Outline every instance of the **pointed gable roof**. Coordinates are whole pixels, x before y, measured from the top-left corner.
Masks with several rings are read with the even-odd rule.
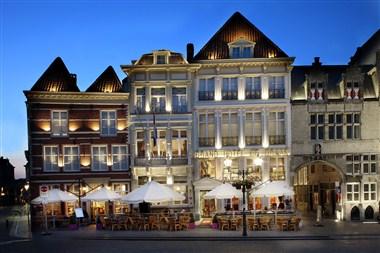
[[[122,85],[117,75],[112,66],[108,66],[104,72],[94,81],[86,91],[87,92],[117,92],[121,91],[122,87]]]
[[[230,43],[241,39],[255,42],[254,53],[254,58],[284,57],[288,57],[288,55],[283,51],[256,27],[240,13],[236,11],[228,20],[215,34],[198,53],[194,58],[194,60],[226,59],[230,58],[229,53],[228,43]]]
[[[45,91],[56,92],[67,91],[78,92],[80,91],[76,83],[76,75],[69,72],[66,66],[61,58],[57,57],[50,65],[33,86],[30,91]]]

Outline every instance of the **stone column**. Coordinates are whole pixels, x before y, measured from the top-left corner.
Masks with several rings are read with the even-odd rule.
[[[262,109],[262,145],[265,149],[266,148],[269,146],[268,127],[268,113],[266,108]]]
[[[245,115],[245,110],[243,109],[239,109],[238,118],[239,116],[239,133],[238,137],[239,141],[239,148],[241,149],[245,148],[245,130],[244,125],[245,119],[244,121]]]
[[[267,100],[269,97],[269,80],[268,76],[262,76],[261,79],[261,97],[263,100]]]
[[[172,112],[172,88],[170,84],[167,84],[165,88],[165,100],[166,100],[165,104],[165,108],[166,112]]]
[[[239,77],[238,80],[238,100],[245,100],[245,78],[243,77]]]
[[[145,86],[145,110],[146,112],[150,112],[151,110],[151,89],[148,85],[146,88]]]
[[[215,101],[221,101],[222,99],[222,78],[218,76],[219,77],[215,77]]]
[[[215,111],[215,118],[216,132],[215,147],[216,149],[220,149],[222,146],[221,126],[221,112],[219,111]]]

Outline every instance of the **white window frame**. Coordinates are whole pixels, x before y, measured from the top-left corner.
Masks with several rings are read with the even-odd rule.
[[[127,145],[113,145],[111,146],[112,156],[112,170],[115,171],[124,171],[128,170],[128,150]],[[125,148],[126,151],[125,154],[120,153],[121,148]],[[122,160],[125,159],[125,168],[122,167]],[[114,148],[117,148],[119,152],[118,153],[114,153]]]
[[[71,172],[80,171],[80,147],[77,145],[64,145],[63,148],[63,168],[65,172]],[[73,155],[70,151],[69,155],[67,152],[66,154],[66,149],[71,149],[76,148],[78,149],[78,153],[77,155]],[[78,164],[77,162],[78,167],[75,167],[74,161],[75,157],[76,157]],[[66,163],[66,159],[67,157],[69,161],[67,162]]]
[[[167,157],[168,155],[167,138],[166,134],[166,130],[162,129],[157,129],[157,137],[156,142],[157,152],[157,156],[155,156],[153,151],[154,147],[154,143],[153,136],[154,132],[152,129],[150,132],[151,136],[150,141],[150,156],[151,158],[162,159]],[[161,150],[160,144],[163,140],[164,144],[165,150]],[[165,133],[165,138],[161,138],[159,134],[163,132]],[[161,155],[162,151],[166,153]]]
[[[343,130],[344,114],[342,113],[330,113],[327,115],[328,133],[328,139],[331,140],[343,140],[344,136]],[[334,138],[330,138],[330,128],[333,128],[334,130]],[[341,138],[338,138],[338,134],[337,136],[339,126],[341,129]],[[338,115],[341,115],[342,119],[340,123],[337,122],[337,119]],[[333,122],[330,122],[330,116],[333,116],[334,119]]]
[[[115,110],[101,110],[100,113],[100,135],[103,136],[116,136],[117,134],[117,111]],[[106,130],[107,131],[103,132],[103,125],[105,120],[106,122]],[[115,114],[115,118],[113,119],[111,119],[110,114],[113,113]],[[107,116],[104,120],[102,116],[104,112]],[[113,131],[112,124],[114,124],[114,133]]]
[[[245,99],[261,99],[262,93],[262,78],[259,76],[255,76],[257,77],[246,77],[245,80]],[[255,86],[259,86],[258,89],[256,89],[257,87]],[[253,97],[252,95],[253,93]],[[257,93],[257,97],[256,95]]]
[[[282,99],[286,98],[286,87],[285,76],[270,76],[268,79],[268,85],[269,99]],[[274,94],[276,94],[277,89],[278,91],[282,90],[283,94],[283,96],[276,97],[278,96],[271,97],[271,91],[274,90]],[[279,89],[281,88],[280,85],[283,85],[283,89]],[[272,89],[271,86],[271,85],[273,85]]]
[[[142,158],[146,156],[146,151],[145,138],[145,134],[146,134],[145,130],[136,130],[136,141],[135,156],[138,158]],[[141,142],[144,144],[144,156],[139,156],[138,143]],[[143,137],[141,138],[140,139],[138,133],[143,133]]]
[[[166,102],[167,104],[166,97],[166,91],[165,87],[152,87],[151,90],[151,100],[150,98],[151,105],[152,109],[151,107],[152,113],[153,111],[156,113],[161,113],[166,112]],[[156,89],[164,90],[164,93],[162,94],[157,95],[153,94],[153,90]],[[153,103],[154,98],[156,101],[156,103]],[[161,103],[162,100],[160,99],[163,99],[163,106]],[[158,107],[156,106],[157,104],[158,106]]]
[[[252,124],[252,131],[250,134],[247,128],[247,124],[244,124],[245,130],[245,138],[248,137],[260,137],[261,140],[259,144],[254,144],[257,145],[261,145],[262,137],[262,132],[263,128],[262,123],[262,112],[260,111],[247,111],[245,117],[245,122],[249,122],[248,121]],[[255,124],[256,126],[259,122],[260,128],[259,134],[258,132],[257,134],[255,131]],[[248,114],[252,114],[252,119],[248,120],[247,117]],[[256,115],[259,115],[260,120],[255,120]],[[247,141],[246,140],[246,145],[248,146],[252,146],[247,143]]]
[[[108,149],[107,145],[92,145],[91,148],[91,170],[94,171],[108,171]],[[99,168],[95,168],[95,162],[94,148],[98,148],[98,149],[106,147],[105,148],[105,154],[106,160],[105,169],[99,169],[100,167]],[[100,157],[102,156],[98,155],[96,155]],[[99,160],[100,162],[100,159]]]
[[[269,160],[269,176],[272,181],[285,181],[286,179],[286,161],[284,157],[270,157]],[[280,173],[278,172],[274,172],[275,168],[277,170],[280,168],[284,169],[283,170],[283,179],[278,179],[277,173],[278,174]],[[273,159],[275,160],[275,164],[273,165],[277,166],[272,168],[273,164],[272,165],[271,161]],[[272,178],[271,173],[272,175],[272,170],[276,175],[276,177],[274,178]],[[280,167],[280,165],[279,160],[282,159],[283,161],[282,167]]]
[[[188,92],[186,87],[172,87],[172,98],[173,112],[178,113],[182,113],[187,112],[187,92]],[[174,94],[174,89],[182,89],[180,88],[185,89],[185,94]],[[175,97],[177,97],[178,104],[177,106],[179,107],[176,107],[174,103],[175,99]],[[182,104],[183,100],[185,102]]]
[[[313,113],[309,114],[310,121],[309,122],[310,136],[310,140],[324,140],[325,138],[324,127],[325,129],[325,114],[321,113]],[[313,126],[315,129],[315,139],[312,138],[311,134],[313,130],[312,131]],[[311,121],[311,117],[314,116],[315,116],[315,123],[312,123]],[[323,117],[323,118],[322,122],[319,122],[319,116],[322,115]],[[319,129],[322,128],[322,139],[319,133]]]
[[[278,144],[270,144],[269,142],[269,145],[285,145],[286,143],[287,138],[286,129],[287,131],[286,124],[286,112],[284,111],[269,111],[268,114],[268,134],[270,138],[269,127],[270,129],[270,124],[275,124],[275,135],[278,139],[278,136],[282,136],[283,135],[279,135],[280,131],[280,122],[283,122],[284,127],[283,131],[284,135],[284,143]],[[275,119],[270,119],[270,115],[271,113],[275,113]],[[280,113],[283,113],[284,117],[282,119],[279,117]]]
[[[236,145],[225,145],[228,146],[237,146],[239,142],[238,140],[239,136],[239,113],[236,111],[229,111],[225,112],[222,112],[221,115],[221,119],[220,121],[221,125],[221,129],[222,145],[223,147],[223,138],[236,138]],[[235,137],[232,133],[232,124],[235,124],[236,126],[237,132]],[[226,124],[227,126],[227,136],[223,135],[223,125]],[[236,116],[236,122],[233,122],[232,119],[232,115],[235,114]],[[224,115],[227,115],[228,120],[226,121],[224,121]]]
[[[238,81],[239,81],[237,77],[226,77],[222,78],[222,100],[237,100],[238,98]],[[237,88],[234,90],[233,91],[233,80],[236,80],[236,85],[234,88]],[[236,94],[236,96],[233,96],[233,94]],[[231,94],[230,96],[227,94]],[[225,95],[226,94],[228,95]],[[226,97],[228,98],[225,98]]]
[[[351,140],[357,140],[361,138],[361,114],[358,112],[354,112],[350,113],[347,113],[343,116],[345,117],[344,119],[346,130],[346,139]],[[359,115],[359,122],[355,122],[355,115]],[[351,138],[348,137],[349,130],[348,129],[350,126],[351,128]],[[355,129],[358,128],[358,135],[359,136],[355,137]],[[348,122],[347,116],[350,115],[351,115],[351,122]]]
[[[213,112],[203,112],[198,114],[198,138],[210,138],[214,138],[213,145],[211,145],[212,148],[215,144],[215,141],[216,133],[215,133],[217,126],[216,127],[217,121],[215,117],[217,115]],[[210,121],[209,118],[212,118],[212,122],[214,127],[214,130],[213,135],[215,136],[210,137],[209,130],[208,126]],[[205,125],[205,136],[200,136],[201,123]],[[202,122],[201,119],[201,115],[204,115],[205,117],[205,122]],[[197,145],[200,147],[210,147],[208,146],[203,146]]]
[[[198,101],[211,101],[215,100],[215,84],[216,82],[215,77],[211,77],[209,78],[200,78],[198,84],[199,84],[198,91]],[[200,95],[199,97],[200,92],[205,92],[205,95],[207,92],[208,96],[207,96],[208,98],[211,93],[212,95],[212,99],[200,99]],[[202,87],[203,86],[205,87]],[[205,89],[202,89],[203,88]]]
[[[45,145],[47,146],[43,146],[43,163],[44,169],[43,167],[44,172],[58,172],[60,171],[59,164],[59,149],[58,145]],[[48,159],[46,158],[54,158],[52,157],[56,156],[56,162],[57,160],[56,166],[51,166],[55,164],[51,163],[50,164],[49,170],[47,164]],[[56,150],[56,155],[47,155],[46,152],[47,154],[46,149],[48,148],[50,149],[55,148]],[[53,159],[49,159],[50,162]]]
[[[145,112],[146,98],[146,91],[145,87],[136,87],[135,102],[136,110],[138,113],[142,113]],[[140,89],[144,90],[144,94],[142,95],[138,94],[138,90],[140,90]],[[140,106],[139,100],[141,101],[141,105]]]
[[[348,154],[345,156],[346,166],[346,174],[355,176],[357,175],[361,175],[362,171],[362,156],[359,154]],[[349,172],[347,169],[348,165],[349,167],[350,165],[352,172]],[[350,156],[351,158],[352,159],[348,160]]]
[[[366,182],[364,183],[363,184],[363,201],[367,201],[368,202],[373,201],[377,201],[377,183],[375,182]],[[371,189],[371,185],[372,187],[374,184],[374,190]],[[366,192],[366,185],[368,185],[368,189]],[[368,199],[366,199],[366,194],[368,194]],[[372,194],[374,194],[374,198],[372,198]]]
[[[354,183],[346,183],[346,201],[349,202],[359,202],[360,200],[360,183],[352,182]],[[351,200],[349,200],[349,194],[353,195]],[[355,191],[355,186],[358,186],[358,191]],[[355,194],[357,194],[357,200],[355,200]],[[348,190],[349,186],[351,186],[351,191]]]
[[[172,132],[172,151],[174,147],[173,140],[175,140],[177,141],[177,145],[178,155],[176,156],[174,156],[173,152],[172,153],[172,157],[175,158],[180,158],[187,157],[187,153],[183,154],[182,153],[181,147],[180,143],[182,143],[182,141],[186,141],[186,145],[188,145],[187,130],[185,129],[173,129]],[[174,131],[178,131],[178,136],[176,137],[173,136]],[[188,147],[186,147],[186,151],[188,152]]]
[[[252,58],[254,55],[254,48],[256,43],[254,42],[242,39],[238,39],[238,40],[228,43],[229,49],[229,57],[232,59],[237,59]],[[247,48],[249,48],[250,52],[249,51],[249,55],[245,55],[243,50]],[[237,49],[238,54],[236,56],[234,53]]]
[[[51,135],[54,136],[67,136],[68,134],[68,118],[69,118],[67,110],[52,110],[51,113]],[[57,113],[58,113],[59,116],[58,119],[54,119],[54,114]],[[66,119],[63,119],[62,114],[65,113],[66,115]],[[57,127],[53,126],[55,125],[55,122],[57,122],[58,126]]]

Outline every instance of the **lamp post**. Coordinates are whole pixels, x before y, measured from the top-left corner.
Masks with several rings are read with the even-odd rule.
[[[30,219],[29,214],[30,216],[30,206],[29,202],[30,196],[29,190],[30,186],[28,181],[24,186],[24,188],[26,192],[26,197],[25,201],[26,200],[27,217],[28,233],[29,238],[31,234],[31,228]]]
[[[243,219],[243,229],[242,236],[247,236],[247,228],[246,211],[246,188],[245,175],[246,169],[245,166],[242,170],[242,176],[243,182],[242,186],[243,200],[243,215],[242,213]]]

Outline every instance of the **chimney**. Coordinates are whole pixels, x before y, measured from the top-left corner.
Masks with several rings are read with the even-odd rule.
[[[321,66],[320,57],[314,57],[314,61],[312,65],[315,66]]]
[[[192,62],[194,57],[194,45],[192,43],[188,43],[187,46],[187,60],[188,62]]]

